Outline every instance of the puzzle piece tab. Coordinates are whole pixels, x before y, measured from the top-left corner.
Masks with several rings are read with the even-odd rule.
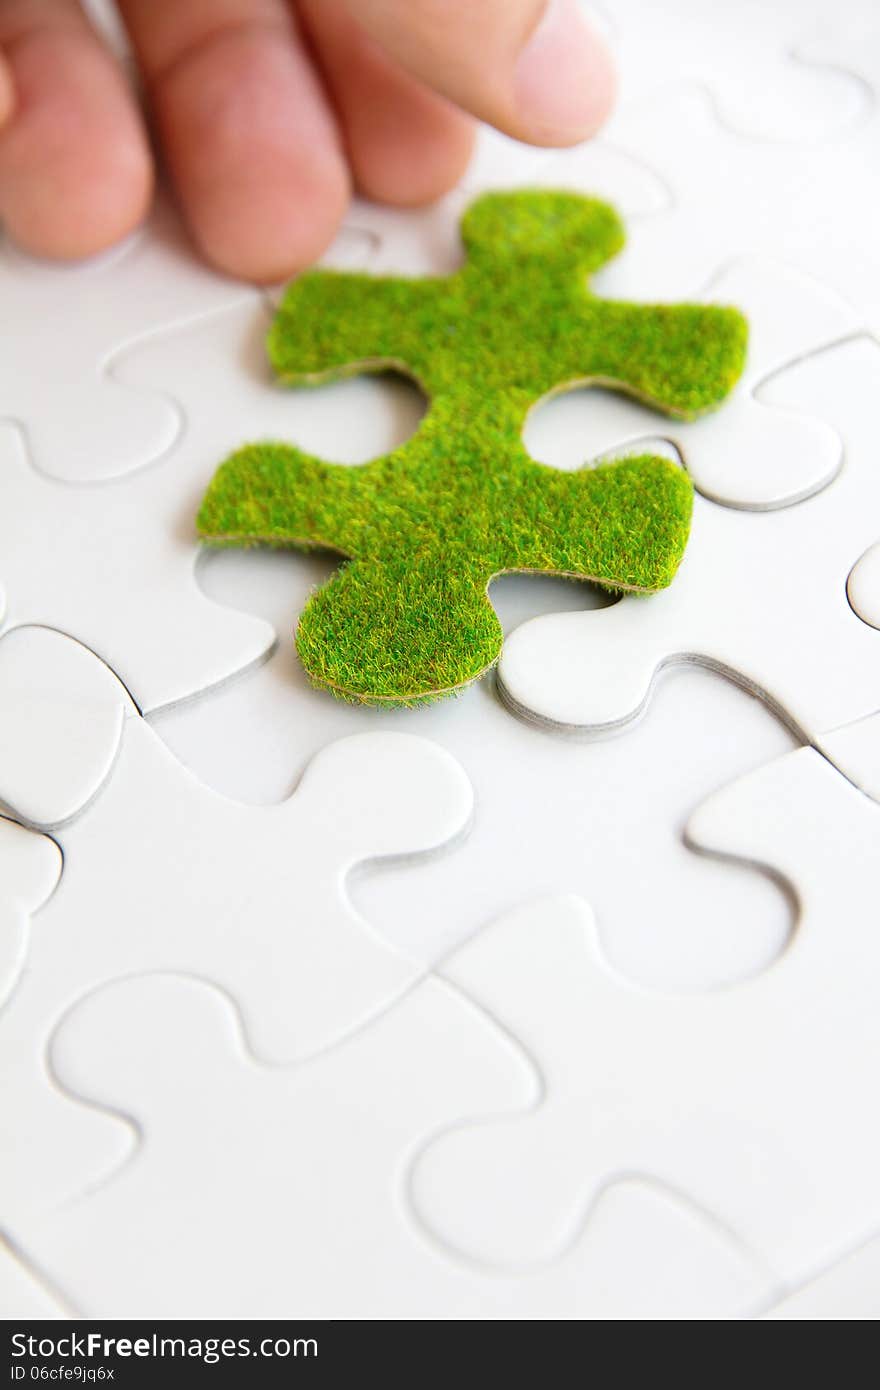
[[[65,866],[60,885],[40,915],[27,952],[27,967],[0,1015],[5,1140],[0,1146],[3,1200],[14,1211],[74,1189],[78,1179],[108,1171],[120,1160],[118,1126],[103,1126],[87,1110],[69,1115],[65,1143],[51,1142],[58,1109],[70,1110],[45,1072],[45,1042],[58,1019],[79,997],[114,976],[153,970],[181,970],[211,978],[239,1003],[255,1050],[273,1062],[315,1053],[355,1031],[407,990],[426,968],[386,943],[352,908],[344,885],[348,872],[363,860],[432,851],[462,832],[472,811],[471,787],[456,760],[434,744],[406,734],[362,733],[330,744],[312,761],[293,797],[278,806],[250,807],[229,801],[196,782],[129,706],[111,766],[91,803],[60,834]],[[41,629],[17,657],[26,667],[20,687],[57,695],[61,678],[71,666],[71,639]],[[47,698],[19,711],[19,727],[33,748],[40,716],[53,720],[54,703]],[[96,700],[105,696],[106,668],[91,654]],[[75,713],[88,726],[95,701],[83,699]],[[0,795],[10,800],[0,767]]]
[[[136,1118],[143,1140],[138,1151],[110,1183],[57,1212],[15,1224],[16,1237],[86,1317],[519,1318],[703,1317],[740,1315],[769,1291],[765,1274],[734,1243],[674,1193],[626,1179],[608,1187],[578,1248],[556,1266],[500,1279],[490,1271],[448,1260],[415,1224],[405,1183],[405,1163],[426,1137],[451,1124],[530,1101],[535,1080],[518,1047],[453,988],[429,978],[352,1040],[299,1067],[260,1067],[248,1053],[246,1033],[227,996],[191,978],[154,976],[124,980],[94,994],[70,1012],[52,1043],[52,1063],[62,1085],[88,1102]]]
[[[468,259],[461,271],[445,278],[413,280],[314,272],[293,283],[269,334],[270,357],[283,381],[306,384],[360,371],[395,369],[411,374],[431,399],[422,427],[403,447],[358,469],[342,469],[282,444],[257,444],[235,453],[218,471],[199,512],[199,533],[212,544],[256,544],[333,549],[351,561],[310,599],[300,620],[296,647],[314,683],[352,700],[411,704],[453,691],[477,678],[496,661],[502,632],[485,590],[494,575],[509,570],[561,573],[622,590],[650,591],[670,583],[687,539],[691,494],[686,476],[663,458],[639,457],[570,474],[546,469],[529,458],[520,438],[527,411],[540,397],[576,382],[597,382],[630,392],[669,414],[690,418],[721,402],[742,371],[747,327],[738,311],[702,305],[648,306],[598,299],[586,287],[586,278],[622,245],[622,229],[610,206],[574,195],[545,192],[489,195],[474,202],[461,223]]]

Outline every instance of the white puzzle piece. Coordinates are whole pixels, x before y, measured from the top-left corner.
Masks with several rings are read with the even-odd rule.
[[[862,620],[876,629],[880,629],[880,542],[875,542],[859,559],[853,567],[847,579],[847,595],[852,609]]]
[[[624,1182],[604,1195],[587,1239],[554,1269],[507,1279],[448,1260],[413,1224],[406,1185],[407,1159],[437,1129],[530,1099],[535,1078],[517,1048],[486,1016],[442,981],[428,979],[359,1035],[309,1064],[281,1069],[256,1066],[229,998],[199,982],[168,976],[130,979],[88,997],[65,1019],[51,1049],[60,1082],[91,1102],[134,1119],[142,1139],[131,1159],[103,1188],[41,1220],[23,1223],[16,1236],[82,1315],[96,1317],[573,1318],[738,1316],[770,1287],[761,1270],[686,1203],[644,1184]]]
[[[172,397],[175,383],[169,379],[164,390],[148,395],[121,388],[115,378],[116,355],[134,340],[239,300],[256,300],[257,292],[208,268],[188,244],[177,219],[163,199],[144,226],[122,245],[91,261],[70,265],[32,259],[8,244],[0,248],[0,300],[4,304],[0,340],[0,415],[24,427],[36,469],[47,476],[77,483],[118,477],[153,461],[168,451],[184,426]]]
[[[826,0],[741,0],[736,4],[706,4],[701,0],[673,0],[658,6],[639,0],[601,0],[621,76],[623,100],[634,99],[685,81],[698,81],[707,85],[721,121],[734,132],[757,139],[805,143],[834,136],[863,117],[871,102],[871,94],[855,65],[823,46],[810,60],[805,55],[806,42],[815,26],[830,26]],[[854,8],[866,12],[871,0],[848,0],[834,16],[838,27],[852,19]]]
[[[746,140],[722,127],[714,113],[710,93],[698,86],[670,87],[655,98],[621,106],[608,125],[608,138],[656,171],[671,192],[667,212],[630,223],[626,249],[595,277],[597,292],[626,299],[670,301],[694,296],[719,266],[744,255],[770,256],[832,288],[857,309],[864,324],[880,326],[880,266],[868,228],[875,225],[880,188],[880,106],[872,99],[869,115],[849,132],[846,139],[815,144],[801,155],[779,144]]]
[[[26,960],[31,916],[45,904],[57,886],[62,866],[62,856],[57,844],[49,837],[37,834],[5,818],[0,818],[0,1005],[11,991]]]
[[[880,808],[861,795],[813,749],[800,749],[766,765],[709,798],[688,823],[689,841],[705,852],[765,865],[791,885],[801,911],[793,942],[777,964],[747,984],[697,997],[658,995],[636,989],[610,970],[598,946],[592,912],[574,896],[534,905],[476,937],[447,961],[442,973],[490,1013],[532,1055],[541,1077],[540,1093],[529,1110],[453,1129],[427,1146],[415,1165],[413,1201],[437,1239],[470,1258],[514,1269],[558,1257],[576,1238],[607,1176],[624,1171],[653,1178],[686,1195],[787,1283],[798,1282],[845,1252],[877,1226],[879,1214],[880,1116],[874,1103],[880,1020],[876,1006],[880,958],[872,882],[880,844]]]
[[[880,389],[880,347],[863,337],[814,356],[777,379],[767,399],[795,409],[808,406],[838,427],[845,441],[846,461],[837,478],[819,494],[790,509],[754,514],[723,508],[697,497],[690,540],[680,570],[668,589],[650,596],[624,596],[617,604],[599,611],[542,616],[522,625],[506,642],[498,670],[501,690],[512,708],[549,725],[604,730],[625,724],[643,710],[657,672],[671,661],[695,661],[725,672],[768,701],[806,739],[871,712],[880,698],[880,634],[856,617],[846,598],[846,581],[854,560],[875,537],[880,506],[880,470],[877,466],[876,403]]]
[[[86,648],[44,627],[21,627],[6,632],[0,640],[0,796],[22,821],[47,830],[59,827],[79,813],[95,795],[109,773],[118,751],[124,717],[134,707],[114,674]]]
[[[152,729],[133,713],[125,721],[113,766],[99,794],[61,836],[65,873],[31,940],[26,970],[0,1016],[6,1141],[0,1148],[3,1199],[14,1206],[48,1199],[54,1187],[101,1169],[106,1130],[85,1112],[68,1119],[72,1132],[61,1149],[51,1139],[69,1106],[61,1102],[45,1070],[45,1047],[51,1028],[76,999],[106,979],[145,970],[179,970],[207,976],[238,1000],[257,1053],[275,1062],[310,1054],[337,1043],[405,992],[426,968],[380,938],[350,905],[343,881],[356,864],[373,858],[429,852],[453,839],[468,824],[473,800],[469,782],[453,757],[427,741],[407,734],[364,733],[330,744],[312,761],[294,795],[281,805],[248,808],[205,789],[173,759]],[[70,639],[44,630],[45,651],[37,668],[53,688],[51,654],[58,652],[57,671],[64,673]],[[39,719],[52,708],[37,700],[34,715],[21,710],[22,737],[34,741]],[[104,694],[105,670],[94,657],[96,693]],[[80,713],[87,724],[92,707],[86,702]]]
[[[175,455],[118,483],[70,487],[35,472],[18,432],[0,427],[0,594],[5,591],[8,624],[44,625],[72,634],[109,663],[144,711],[185,699],[264,659],[275,643],[275,633],[265,623],[208,602],[195,581],[197,551],[194,520],[203,485],[176,467]],[[202,470],[205,484],[218,460],[205,459]]]
[[[784,366],[856,332],[860,319],[844,300],[806,276],[765,257],[740,260],[712,279],[701,299],[739,308],[749,321],[748,361],[743,377],[719,409],[692,422],[670,421],[661,428],[681,455],[699,493],[728,506],[762,511],[789,505],[819,491],[836,475],[842,459],[841,440],[835,429],[815,415],[768,407],[759,394],[763,381]],[[649,439],[658,429],[658,413],[620,394],[586,388],[556,395],[531,411],[523,436],[527,448],[539,461],[557,466],[581,467],[586,459]]]

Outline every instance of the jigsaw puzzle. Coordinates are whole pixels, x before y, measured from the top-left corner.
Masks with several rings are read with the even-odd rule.
[[[442,280],[367,279],[319,271],[299,278],[289,290],[269,335],[270,358],[282,381],[305,384],[362,370],[396,367],[413,376],[430,398],[429,414],[414,438],[399,450],[355,471],[340,469],[281,444],[253,444],[230,457],[214,478],[198,516],[199,533],[211,543],[333,548],[350,561],[306,606],[297,628],[297,650],[314,683],[353,701],[410,704],[455,691],[483,674],[498,659],[502,633],[485,591],[494,575],[507,571],[550,572],[593,580],[610,589],[650,591],[670,583],[684,548],[690,516],[690,491],[684,476],[665,460],[644,455],[567,475],[542,469],[526,455],[519,436],[528,410],[539,398],[578,381],[616,385],[673,415],[689,418],[720,403],[742,370],[747,328],[736,310],[690,305],[653,307],[608,302],[590,295],[583,281],[622,245],[622,229],[611,208],[597,201],[550,192],[485,195],[471,206],[461,224],[468,259],[462,271]]]
[[[0,243],[4,349],[0,378],[0,899],[0,1311],[5,1318],[874,1319],[878,1318],[877,940],[871,905],[880,820],[880,515],[876,406],[880,393],[880,29],[873,0],[719,0],[598,0],[591,8],[619,56],[622,100],[600,139],[567,151],[530,150],[486,130],[462,184],[434,207],[404,212],[355,199],[322,266],[281,293],[228,281],[197,262],[166,197],[128,242],[81,266],[49,266]],[[396,709],[475,679],[499,654],[501,679],[477,682],[458,699]],[[266,539],[265,548],[200,548],[195,518],[205,493],[206,540]],[[299,645],[311,677],[358,703],[312,688],[285,634],[305,607]],[[272,488],[296,478],[300,511]],[[295,540],[330,550],[281,553]]]

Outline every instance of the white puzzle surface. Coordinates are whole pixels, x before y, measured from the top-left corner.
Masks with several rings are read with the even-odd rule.
[[[880,23],[871,0],[722,2],[599,0],[588,7],[619,56],[622,100],[606,132],[580,150],[537,152],[485,130],[462,187],[430,209],[408,213],[354,202],[325,263],[375,273],[445,273],[458,264],[457,216],[476,191],[518,185],[565,186],[611,199],[627,220],[628,248],[594,279],[597,293],[645,301],[701,297],[742,306],[752,323],[747,372],[718,413],[686,425],[601,390],[578,390],[538,405],[524,434],[533,457],[569,470],[650,443],[689,469],[697,491],[692,535],[678,578],[662,595],[614,600],[586,585],[516,574],[491,585],[507,638],[499,672],[455,699],[411,712],[358,709],[308,687],[291,636],[309,589],[333,571],[331,557],[259,552],[199,553],[195,509],[215,466],[240,442],[273,436],[351,466],[394,447],[419,427],[426,401],[412,383],[373,377],[297,392],[273,383],[262,346],[277,291],[258,292],[199,265],[167,200],[126,244],[84,266],[53,267],[0,244],[0,1075],[0,1315],[11,1317],[346,1317],[815,1320],[878,1317],[878,1076],[880,960],[872,879],[880,845]]]

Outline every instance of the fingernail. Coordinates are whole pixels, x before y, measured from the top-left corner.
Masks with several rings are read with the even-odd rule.
[[[576,141],[594,132],[610,109],[614,87],[613,67],[605,45],[588,25],[580,13],[575,0],[549,0],[542,17],[519,57],[514,77],[514,95],[520,120],[530,128],[536,141],[550,144]]]

